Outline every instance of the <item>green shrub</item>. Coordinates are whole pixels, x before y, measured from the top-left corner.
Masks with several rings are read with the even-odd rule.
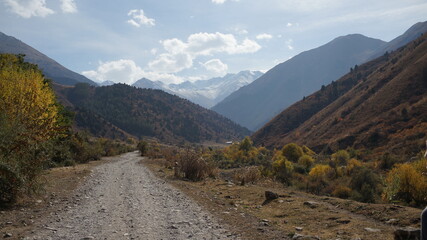
[[[294,143],[292,143],[285,145],[282,149],[282,153],[285,158],[290,161],[295,163],[299,161],[297,160],[304,155],[303,149],[301,147]]]
[[[345,150],[339,150],[339,151],[331,155],[332,159],[335,163],[337,165],[343,166],[347,164],[347,162],[350,158],[350,154]]]
[[[18,173],[14,171],[11,167],[0,161],[0,206],[7,204],[13,203],[15,202],[23,182],[23,180],[19,177]]]
[[[288,185],[292,184],[291,183],[291,180],[293,169],[294,168],[292,163],[286,159],[280,151],[278,151],[273,158],[273,163],[272,165],[274,174],[277,179],[282,182]]]
[[[145,141],[141,140],[141,142],[140,140],[137,146],[137,148],[140,152],[141,156],[145,156],[147,154],[148,148],[148,143]]]
[[[308,155],[305,155],[301,156],[298,160],[298,164],[304,167],[305,171],[309,172],[308,171],[310,170],[314,163],[314,159],[310,156]]]
[[[371,202],[369,203],[375,202],[376,197],[376,193],[377,193],[379,189],[380,179],[378,175],[371,169],[366,167],[360,167],[355,170],[351,177],[350,185],[353,190],[356,191],[354,198],[355,200],[365,202]]]

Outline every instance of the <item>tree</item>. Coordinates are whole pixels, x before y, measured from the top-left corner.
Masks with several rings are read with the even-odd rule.
[[[249,152],[251,149],[253,144],[251,140],[247,135],[242,141],[239,146],[239,150],[246,151],[244,152]]]
[[[387,175],[385,182],[386,186],[383,193],[383,199],[390,201],[397,200],[403,201],[407,203],[411,203],[412,201],[417,205],[424,205],[427,201],[427,177],[421,174],[423,173],[417,169],[418,165],[418,162],[412,164],[407,163],[403,164],[399,164],[394,167]],[[425,160],[423,166],[425,169]]]
[[[286,145],[282,148],[282,150],[283,156],[290,161],[296,163],[300,157],[304,155],[304,153],[301,147],[294,143],[290,143]]]
[[[272,164],[274,175],[275,173],[276,178],[282,182],[287,184],[290,185],[293,168],[293,166],[291,162],[286,159],[281,152],[282,151],[278,151],[274,156],[272,160],[273,160],[273,164]]]
[[[47,81],[43,76],[40,70],[38,70],[36,65],[25,63],[22,56],[17,56],[9,54],[0,54],[0,111],[5,117],[7,122],[15,121],[21,123],[25,128],[26,133],[20,137],[19,146],[13,146],[19,148],[26,147],[26,145],[37,142],[38,143],[43,142],[57,136],[58,132],[58,109],[55,96]]]
[[[334,161],[336,165],[340,165],[342,166],[347,164],[347,162],[350,158],[350,154],[345,150],[339,150],[339,151],[331,155],[333,161]]]
[[[8,186],[12,186],[11,193],[16,195],[17,192],[22,189],[31,190],[36,186],[36,180],[48,157],[47,149],[47,142],[61,135],[61,130],[58,112],[58,107],[55,96],[49,84],[49,81],[44,78],[40,70],[38,70],[36,65],[24,62],[23,55],[0,54],[0,157],[0,195],[4,194],[1,190],[7,190]],[[2,202],[13,201],[15,196],[5,199],[0,199],[0,203]],[[14,184],[19,180],[20,185]]]

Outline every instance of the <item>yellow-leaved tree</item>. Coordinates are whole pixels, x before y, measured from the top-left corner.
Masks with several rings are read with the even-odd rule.
[[[42,149],[43,144],[59,135],[58,126],[58,107],[55,96],[48,82],[43,76],[41,72],[36,65],[24,62],[24,56],[20,55],[4,54],[0,54],[0,172],[0,203],[3,202],[13,201],[19,191],[23,189],[28,190],[33,188],[38,175],[46,158],[46,154]]]

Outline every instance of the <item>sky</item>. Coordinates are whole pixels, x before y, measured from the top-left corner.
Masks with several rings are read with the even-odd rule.
[[[401,34],[416,22],[427,21],[427,0],[256,0],[72,0],[0,0],[0,31],[23,41],[73,71],[80,73],[97,82],[108,80],[130,84],[143,77],[168,83],[203,80],[245,70],[255,70],[266,71],[300,53],[320,46],[339,36],[356,33],[386,41],[390,41]]]

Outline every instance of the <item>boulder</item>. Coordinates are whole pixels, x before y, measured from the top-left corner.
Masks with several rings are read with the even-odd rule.
[[[265,196],[266,200],[271,201],[276,199],[279,198],[279,195],[276,193],[269,191],[265,191]]]
[[[394,231],[394,239],[397,240],[419,240],[420,238],[420,233],[421,235],[420,229],[409,227],[405,227],[407,228],[400,228]]]

